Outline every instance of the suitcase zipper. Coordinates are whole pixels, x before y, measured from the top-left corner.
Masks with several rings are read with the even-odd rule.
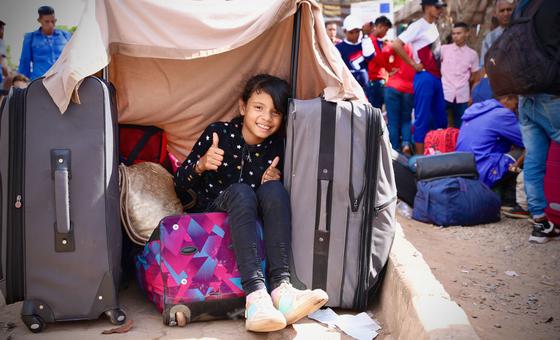
[[[9,121],[10,128],[9,143],[8,200],[10,201],[7,211],[7,238],[6,283],[6,303],[11,303],[23,300],[24,296],[24,225],[23,206],[24,202],[23,189],[24,153],[25,133],[24,129],[25,125],[25,98],[26,90],[14,89],[10,100]]]
[[[378,213],[375,206],[377,195],[377,182],[379,169],[379,154],[380,144],[379,140],[382,134],[380,119],[379,115],[370,105],[366,105],[366,119],[367,123],[366,134],[366,178],[369,179],[366,184],[364,210],[364,215],[360,232],[360,238],[362,241],[359,248],[358,284],[354,301],[354,308],[363,312],[367,307],[369,291],[369,269],[371,262],[371,255],[373,222]]]

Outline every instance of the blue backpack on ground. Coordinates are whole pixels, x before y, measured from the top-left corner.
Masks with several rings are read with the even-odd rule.
[[[475,225],[496,222],[500,220],[500,209],[501,203],[500,198],[483,183],[480,180],[460,177],[451,177],[432,180],[422,180],[417,182],[417,193],[414,201],[413,218],[419,221],[443,226],[460,225]]]

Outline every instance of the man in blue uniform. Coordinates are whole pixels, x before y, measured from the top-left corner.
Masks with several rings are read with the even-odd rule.
[[[35,31],[26,33],[24,38],[19,65],[19,72],[32,80],[44,75],[56,61],[59,57],[64,47],[70,39],[71,35],[69,32],[55,29],[56,20],[54,9],[49,6],[43,6],[38,9],[39,18],[37,19],[41,27]]]

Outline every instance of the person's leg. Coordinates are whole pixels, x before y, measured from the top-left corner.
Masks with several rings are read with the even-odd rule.
[[[430,129],[430,119],[432,108],[432,103],[435,89],[433,85],[432,77],[427,71],[417,72],[414,78],[414,110],[415,116],[413,137],[415,144],[415,148],[416,154],[424,154],[424,140],[425,136]]]
[[[445,99],[445,104],[446,114],[448,115],[448,119],[450,118],[454,121],[453,116],[454,118],[455,110],[455,106],[454,102],[450,102],[446,100]],[[449,122],[449,126],[447,127],[452,127],[452,122]]]
[[[398,91],[389,87],[385,87],[385,102],[387,111],[388,125],[389,136],[391,144],[393,149],[398,151],[400,150],[401,142],[400,129],[401,125],[400,118],[402,107],[399,98]]]
[[[375,107],[374,104],[375,99],[374,96],[374,92],[373,83],[370,81],[368,81],[366,85],[363,88],[369,103],[373,106]]]
[[[541,97],[541,94],[536,96],[520,97],[519,110],[519,118],[523,140],[526,150],[526,154],[524,164],[524,172],[525,190],[527,195],[528,207],[535,223],[529,241],[540,243],[544,243],[552,239],[558,239],[560,235],[551,223],[547,221],[544,210],[547,204],[544,194],[544,177],[546,169],[546,159],[551,136],[557,136],[560,134],[553,124],[556,117],[554,116],[560,109],[560,99],[555,101],[550,97]]]
[[[245,313],[247,330],[258,332],[268,332],[283,329],[286,325],[286,320],[282,313],[276,310],[270,296],[267,292],[257,247],[258,237],[256,228],[257,218],[257,198],[255,193],[248,185],[236,183],[227,188],[213,203],[213,207],[227,212],[231,229],[231,237],[242,285],[246,295],[246,309]]]
[[[268,181],[261,185],[256,191],[260,215],[262,216],[264,233],[265,249],[268,267],[270,290],[274,290],[283,282],[290,282],[289,262],[289,258],[291,246],[291,217],[290,200],[289,195],[280,181]]]
[[[502,178],[493,185],[492,190],[500,196],[502,207],[515,207],[515,186],[517,173],[506,172]]]
[[[544,178],[546,167],[546,158],[550,141],[545,131],[536,120],[536,107],[538,103],[535,102],[534,97],[521,97],[519,109],[519,118],[523,140],[526,150],[526,154],[524,164],[524,174],[525,188],[528,200],[528,207],[530,212],[534,218],[543,217],[546,204],[546,200],[544,196]]]
[[[462,123],[462,117],[464,113],[468,106],[468,103],[454,103],[453,116],[453,127],[457,128],[461,128],[460,127]]]
[[[511,218],[523,219],[527,219],[529,216],[527,205],[527,198],[525,192],[523,177],[524,177],[523,171],[522,171],[516,175],[515,197],[516,205],[512,208],[503,212],[504,215]]]
[[[256,228],[257,218],[257,199],[255,193],[248,185],[236,183],[227,188],[215,201],[213,205],[218,209],[227,212],[231,230],[232,245],[236,256],[237,263],[241,278],[241,283],[246,294],[249,294],[255,291],[266,287],[258,253],[258,236]]]
[[[264,222],[264,234],[267,258],[269,266],[271,289],[271,294],[274,305],[285,317],[287,324],[292,324],[323,306],[328,300],[328,295],[321,289],[309,290],[299,290],[290,285],[289,258],[291,250],[291,219],[289,195],[280,181],[267,181],[257,189],[257,199]]]
[[[443,128],[443,129],[447,128],[448,122],[445,102],[442,84],[441,79],[434,76],[430,74],[431,79],[433,88],[432,105],[432,111],[431,119],[432,125],[430,129],[436,129]]]
[[[374,92],[373,90],[374,96],[374,101],[372,105],[377,108],[381,109],[384,103],[384,80],[376,80],[372,83],[374,83]]]
[[[401,102],[401,125],[402,147],[404,153],[408,148],[408,153],[410,156],[412,147],[411,124],[412,112],[414,100],[414,95],[409,93],[402,93],[401,91],[400,95],[401,99],[400,104]]]
[[[528,208],[527,197],[525,193],[524,176],[524,172],[522,171],[518,174],[516,182],[516,202],[519,207],[525,211],[528,211]]]

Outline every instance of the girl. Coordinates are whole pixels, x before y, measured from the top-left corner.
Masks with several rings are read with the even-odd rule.
[[[229,218],[233,245],[246,299],[246,330],[258,332],[268,332],[282,329],[320,308],[327,302],[329,296],[322,290],[299,290],[290,285],[289,252],[291,248],[291,217],[289,196],[282,184],[278,165],[283,154],[283,140],[279,133],[284,123],[287,110],[289,87],[286,81],[270,75],[262,74],[253,77],[247,82],[239,102],[240,115],[229,122],[217,122],[208,126],[194,146],[192,151],[177,172],[175,176],[176,189],[180,197],[184,197],[188,189],[194,190],[197,194],[196,209],[200,211],[227,211]],[[270,296],[266,290],[265,281],[257,251],[258,235],[255,227],[258,215],[263,219],[265,250],[269,270]]]

